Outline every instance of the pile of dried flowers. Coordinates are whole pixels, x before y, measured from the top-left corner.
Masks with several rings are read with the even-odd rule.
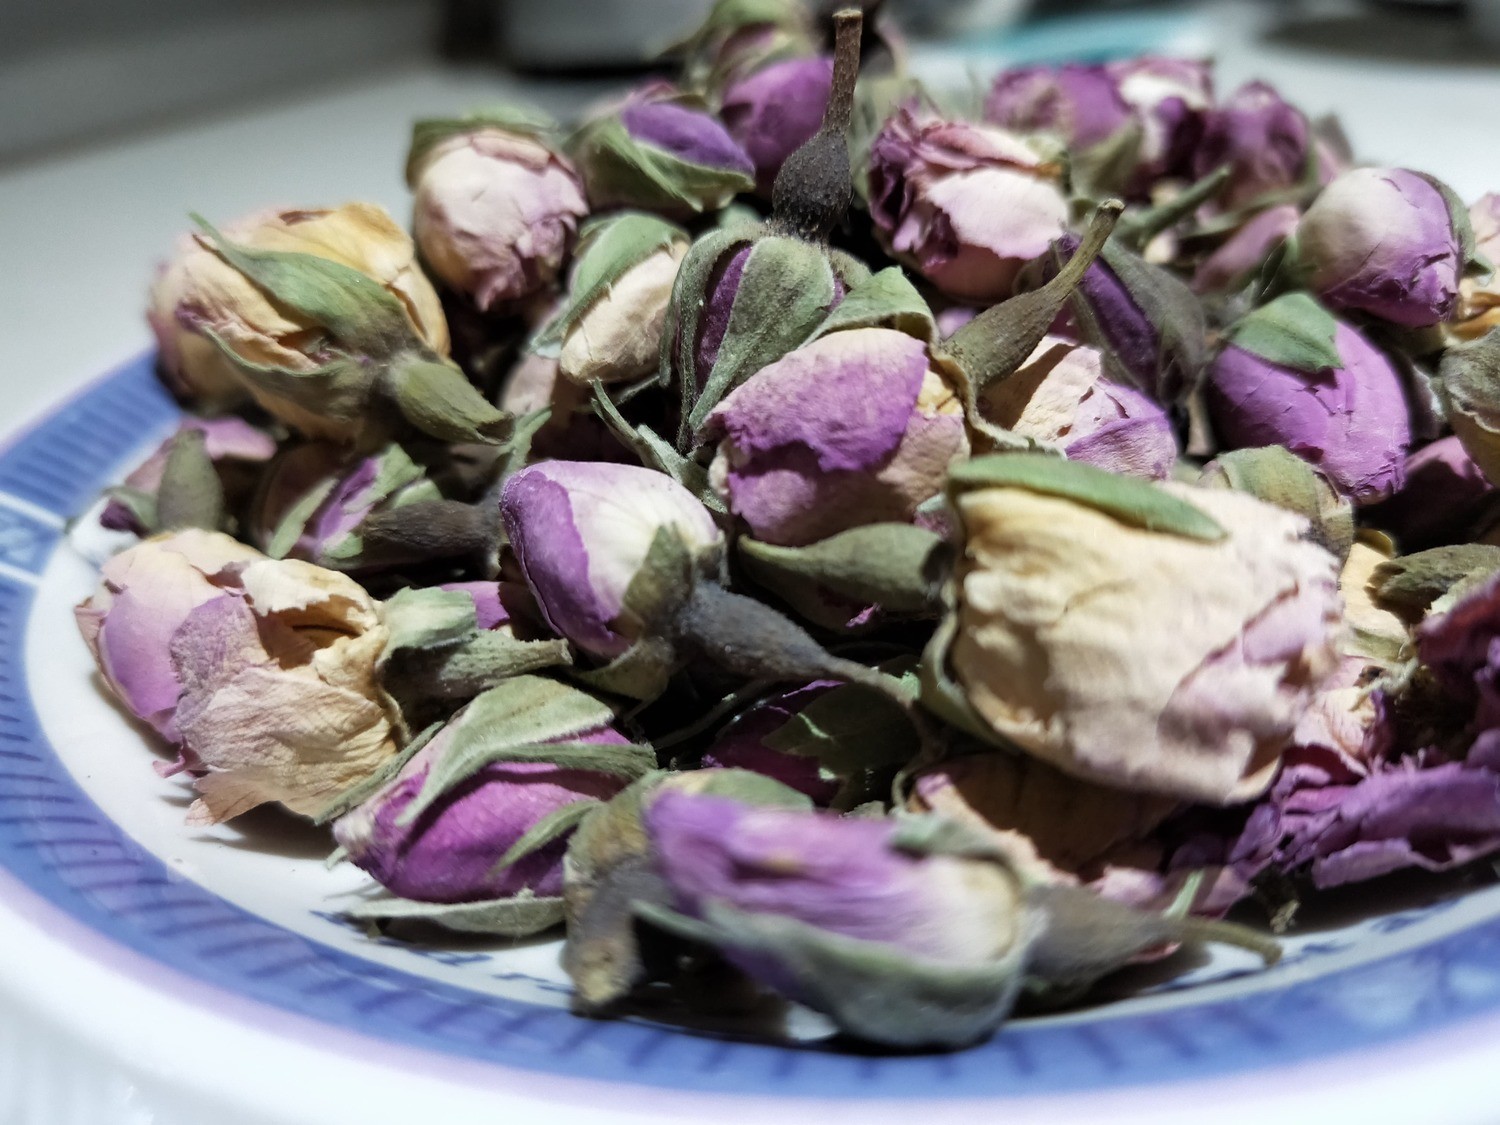
[[[422,924],[516,938],[562,925],[579,1010],[607,1014],[684,973],[722,984],[726,1005],[750,982],[821,1011],[850,1035],[899,1046],[963,1045],[993,1030],[1015,1007],[1072,1001],[1112,970],[1187,942],[1231,941],[1275,958],[1271,938],[1215,919],[1252,894],[1282,916],[1298,894],[1406,868],[1447,869],[1500,849],[1500,294],[1483,255],[1500,250],[1500,197],[1465,207],[1428,174],[1354,166],[1338,134],[1256,82],[1218,99],[1208,63],[1163,58],[1013,70],[996,78],[980,114],[944,108],[903,76],[899,39],[850,10],[819,20],[790,0],[723,0],[679,53],[682,69],[594,112],[568,135],[519,108],[417,124],[406,171],[415,199],[412,236],[374,205],[262,212],[187,236],[151,291],[162,378],[195,414],[112,494],[102,521],[141,540],[112,558],[77,619],[111,690],[170,745],[198,794],[191,822],[213,824],[270,801],[318,822],[386,890],[349,914],[420,935]]]

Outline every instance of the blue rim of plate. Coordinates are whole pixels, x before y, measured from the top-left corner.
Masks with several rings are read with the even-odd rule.
[[[1254,1071],[1419,1036],[1500,1010],[1500,919],[1486,920],[1408,951],[1285,985],[1152,1011],[1078,1021],[1013,1024],[985,1043],[951,1054],[893,1056],[751,1042],[634,1021],[594,1022],[558,1009],[468,991],[381,966],[301,936],[233,906],[172,870],[126,835],[85,795],[46,740],[28,692],[24,650],[35,587],[71,516],[85,510],[146,438],[168,428],[178,412],[154,378],[152,357],[146,355],[110,373],[0,451],[0,864],[44,899],[99,934],[189,978],[265,1005],[394,1044],[558,1075],[683,1090],[790,1096],[964,1098],[1048,1094]]]

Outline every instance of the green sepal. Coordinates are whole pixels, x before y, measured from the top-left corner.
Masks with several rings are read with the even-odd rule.
[[[836,594],[860,603],[873,604],[893,613],[928,613],[940,608],[939,593],[950,548],[940,536],[911,524],[883,523],[854,528],[805,547],[781,547],[741,536],[736,546],[742,555],[759,563],[757,579],[764,586],[770,576],[791,575],[807,579]]]
[[[273,530],[264,552],[273,559],[284,559],[294,547],[312,518],[337,487],[339,481],[331,475],[319,481],[288,508]]]
[[[865,328],[886,328],[899,331],[930,344],[938,339],[936,323],[930,308],[900,267],[892,266],[881,270],[849,290],[846,296],[825,318],[809,339],[817,339],[837,331]]]
[[[675,277],[661,341],[659,380],[662,386],[672,386],[675,379],[681,399],[681,415],[686,418],[698,390],[699,378],[696,369],[697,343],[709,286],[717,269],[742,247],[753,242],[762,232],[759,226],[739,227],[713,230],[699,237],[690,247]]]
[[[362,355],[383,359],[404,347],[420,345],[414,328],[402,304],[380,284],[353,268],[314,254],[256,249],[231,242],[199,215],[192,216],[215,252],[278,303],[326,329],[341,346]]]
[[[1011,747],[1010,743],[991,726],[970,702],[962,687],[949,672],[949,655],[958,632],[957,613],[950,609],[924,648],[919,666],[919,701],[924,708],[948,724],[990,746]]]
[[[633,643],[629,649],[601,668],[574,672],[575,678],[590,688],[647,703],[657,698],[665,691],[679,662],[675,647],[663,637],[645,636]]]
[[[1197,483],[1211,487],[1220,482],[1237,491],[1246,492],[1274,505],[1306,517],[1310,521],[1313,538],[1341,560],[1347,557],[1355,539],[1355,518],[1352,504],[1313,466],[1280,445],[1223,452],[1205,468]]]
[[[522,640],[502,631],[479,631],[470,639],[458,645],[413,657],[402,665],[401,683],[409,688],[415,687],[420,698],[458,702],[465,701],[513,677],[572,665],[572,652],[567,642],[560,639]],[[392,694],[404,694],[394,684]]]
[[[531,345],[532,352],[555,358],[569,329],[627,273],[659,251],[688,240],[688,234],[681,228],[654,215],[640,212],[627,212],[600,220],[590,220],[581,232],[566,303],[541,331]]]
[[[416,734],[400,752],[384,761],[374,773],[342,791],[312,817],[313,823],[321,825],[337,819],[367,801],[397,776],[400,772],[442,729],[442,723],[432,723]],[[335,852],[329,859],[329,867],[333,866],[345,856]]]
[[[1126,192],[1139,165],[1144,132],[1139,121],[1132,117],[1127,123],[1093,145],[1071,153],[1068,162],[1069,182],[1074,195],[1084,200],[1095,201]]]
[[[684,433],[696,434],[718,403],[748,378],[802,344],[824,318],[836,297],[833,268],[824,249],[797,238],[769,235],[754,241],[736,290],[724,338],[712,368],[685,420]]]
[[[127,509],[138,524],[148,536],[156,532],[156,496],[130,486],[120,485],[106,488],[103,492],[103,498],[118,503]]]
[[[458,118],[430,118],[414,122],[404,173],[407,187],[415,189],[421,162],[431,150],[451,138],[490,129],[536,138],[543,137],[555,128],[555,122],[539,110],[521,105],[504,105],[478,110]]]
[[[924,960],[897,946],[843,936],[787,917],[744,912],[717,901],[705,902],[701,921],[652,903],[639,903],[637,913],[646,922],[669,933],[755,962],[776,964],[777,978],[790,986],[791,998],[827,1015],[843,1032],[869,1041],[896,1047],[960,1047],[973,1043],[995,1030],[1009,1016],[1021,986],[1027,951],[1041,928],[1039,920],[1023,917],[1017,939],[1002,958],[972,966]]]
[[[1495,328],[1479,339],[1450,346],[1444,354],[1439,367],[1439,394],[1447,420],[1466,451],[1492,484],[1500,483],[1500,328]]]
[[[1308,293],[1299,291],[1285,294],[1254,310],[1231,327],[1226,335],[1232,344],[1275,365],[1306,373],[1342,369],[1344,362],[1336,346],[1337,319]]]
[[[1377,603],[1409,621],[1419,621],[1434,603],[1463,581],[1477,577],[1483,578],[1500,571],[1500,547],[1481,543],[1472,543],[1439,547],[1391,559],[1377,565],[1372,573],[1368,588]]]
[[[396,652],[408,649],[426,650],[460,644],[473,638],[477,632],[474,600],[464,591],[427,587],[400,590],[382,604],[381,616],[389,635],[382,661],[387,661]]]
[[[1207,362],[1208,327],[1203,303],[1185,282],[1166,269],[1150,263],[1111,240],[1101,250],[1100,259],[1110,269],[1158,334],[1162,396],[1176,400],[1191,391],[1197,384]],[[1074,294],[1074,308],[1083,329],[1123,381],[1133,385],[1135,377],[1120,364],[1095,313],[1082,293]],[[1177,387],[1168,381],[1169,366],[1176,367],[1183,384]]]
[[[449,442],[500,444],[510,435],[514,418],[492,405],[454,364],[410,353],[392,363],[386,375],[389,393],[404,418],[424,434]]]
[[[790,718],[784,725],[761,740],[768,748],[815,760],[824,769],[839,777],[849,777],[861,771],[903,766],[921,749],[921,740],[904,708],[863,686],[846,684],[828,690]]]
[[[562,897],[540,897],[527,890],[513,897],[486,901],[450,904],[429,903],[392,897],[371,900],[340,909],[340,915],[355,921],[378,922],[423,922],[461,933],[492,935],[513,938],[529,937],[557,926],[564,919],[564,906]]]
[[[1221,541],[1228,536],[1223,527],[1204,511],[1146,481],[1108,472],[1083,463],[1037,454],[1003,452],[958,463],[949,470],[949,490],[956,492],[974,488],[1001,487],[1019,488],[1075,501],[1100,511],[1125,524],[1150,531],[1206,541]]]
[[[710,485],[707,468],[698,462],[683,456],[675,447],[646,426],[634,426],[626,420],[602,383],[596,380],[591,385],[591,393],[595,412],[618,438],[632,450],[644,466],[666,474],[684,487],[712,511],[721,515],[728,515],[726,506]]]
[[[242,357],[213,330],[203,329],[203,333],[234,366],[257,399],[281,400],[295,409],[364,434],[381,431],[385,420],[372,416],[369,407],[378,372],[374,367],[362,364],[348,356],[341,356],[310,370],[300,371],[254,363]]]
[[[488,874],[492,877],[549,844],[560,839],[574,831],[583,820],[604,803],[597,798],[585,798],[559,807],[537,821],[512,845],[496,863]]]
[[[155,500],[153,531],[160,532],[194,528],[221,530],[227,517],[223,484],[206,448],[206,438],[201,430],[188,428],[179,431],[170,441],[166,460]]]
[[[1479,250],[1468,208],[1454,190],[1443,181],[1427,173],[1417,172],[1418,176],[1430,184],[1442,197],[1449,213],[1451,226],[1459,246],[1459,259],[1461,276],[1470,278],[1487,276],[1496,266]]]
[[[632,139],[619,117],[607,117],[583,126],[571,143],[575,161],[582,171],[590,198],[625,202],[632,206],[698,212],[718,209],[739,193],[754,190],[753,177],[733,169],[693,164],[651,144]]]
[[[433,764],[417,797],[404,809],[397,823],[410,824],[448,789],[491,762],[509,760],[547,761],[546,752],[563,750],[549,742],[603,727],[615,718],[615,709],[589,694],[562,683],[534,675],[512,677],[474,698],[450,724],[454,730],[442,756]],[[588,744],[594,751],[626,750],[601,744]],[[631,756],[627,751],[618,755],[621,763]]]

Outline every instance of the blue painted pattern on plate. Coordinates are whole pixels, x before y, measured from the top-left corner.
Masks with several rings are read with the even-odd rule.
[[[1491,918],[1396,955],[1317,975],[1285,974],[1280,985],[1194,1003],[1189,989],[1178,1005],[1145,1012],[1014,1024],[984,1044],[951,1055],[895,1057],[840,1051],[836,1044],[785,1046],[682,1031],[641,1021],[598,1022],[576,1018],[565,1010],[501,998],[382,966],[294,933],[241,909],[174,871],[127,836],[82,791],[47,742],[28,692],[23,646],[36,573],[58,541],[57,523],[85,508],[151,432],[168,427],[175,413],[144,358],[112,374],[16,440],[0,457],[0,559],[12,569],[0,571],[0,863],[42,897],[101,934],[180,973],[255,1001],[389,1041],[546,1072],[688,1089],[792,1095],[923,1097],[1041,1093],[1248,1070],[1415,1035],[1500,1009],[1500,920]],[[432,951],[446,965],[503,977],[504,957]],[[1441,905],[1384,919],[1387,930],[1402,929],[1442,909]]]

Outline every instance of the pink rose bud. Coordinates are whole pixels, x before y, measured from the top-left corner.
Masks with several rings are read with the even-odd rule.
[[[1209,370],[1206,399],[1216,433],[1227,449],[1282,445],[1320,469],[1340,492],[1360,506],[1384,499],[1402,486],[1411,436],[1410,413],[1401,377],[1390,360],[1355,329],[1323,312],[1304,294],[1292,294],[1258,310],[1231,332],[1230,342]],[[1315,323],[1324,340],[1320,352],[1295,355],[1276,346],[1283,314],[1304,309],[1309,324]]]
[[[862,524],[912,521],[920,504],[941,492],[949,463],[967,454],[968,444],[960,402],[921,340],[889,328],[860,328],[830,333],[764,368],[725,398],[712,412],[701,436],[721,442],[709,474],[717,492],[760,541],[787,546],[804,545]]]
[[[768,776],[806,795],[819,805],[828,805],[840,788],[838,779],[821,769],[817,759],[780,750],[768,743],[805,709],[839,685],[834,680],[813,682],[781,693],[759,703],[724,730],[703,755],[702,766],[706,768],[734,768]]]
[[[785,160],[819,130],[832,87],[833,61],[828,55],[776,61],[728,87],[723,97],[720,115],[727,129],[754,163],[758,191],[768,198],[776,176]]]
[[[347,789],[370,776],[397,751],[405,731],[397,707],[378,682],[377,668],[390,638],[379,607],[361,587],[343,575],[301,562],[271,560],[219,533],[186,531],[146,541],[106,563],[99,591],[76,610],[79,626],[106,679],[131,709],[181,745],[179,767],[192,772],[200,797],[189,813],[190,824],[217,823],[273,800],[302,815],[315,816]]]
[[[1105,66],[1073,63],[1055,67],[1042,65],[1003,70],[995,79],[984,104],[984,120],[1004,128],[1021,132],[1050,132],[1071,149],[1086,149],[1109,138],[1132,120],[1131,108],[1121,96],[1117,83]]]
[[[1362,312],[1408,327],[1429,326],[1452,318],[1457,308],[1460,276],[1464,269],[1468,219],[1459,208],[1456,216],[1443,190],[1432,178],[1402,169],[1359,168],[1341,175],[1323,190],[1302,219],[1295,236],[1296,261],[1312,289],[1330,308]]]
[[[470,298],[482,311],[526,299],[551,287],[557,280],[581,219],[589,213],[581,182],[570,161],[535,134],[494,127],[481,127],[447,137],[415,157],[409,178],[414,192],[413,232],[426,264],[449,288]]]
[[[501,518],[523,573],[548,624],[559,634],[590,653],[610,659],[623,653],[645,628],[625,604],[625,593],[646,560],[654,537],[663,528],[672,528],[696,556],[721,552],[724,538],[706,507],[667,475],[639,466],[547,460],[523,469],[507,481],[500,500]]]
[[[236,363],[222,352],[219,341],[244,362],[308,373],[329,359],[320,351],[325,335],[318,322],[276,301],[216,251],[214,239],[198,235],[183,237],[173,258],[162,269],[152,287],[148,317],[158,340],[162,373],[177,394],[215,409],[247,399],[252,392]],[[314,255],[359,272],[395,298],[418,338],[436,354],[448,354],[448,330],[437,295],[417,265],[412,241],[384,210],[371,204],[356,203],[329,210],[307,209],[257,212],[222,227],[221,238],[253,250],[281,251]],[[261,392],[262,406],[293,424],[317,425],[303,411]]]
[[[625,777],[538,761],[495,762],[458,782],[407,823],[402,815],[422,791],[434,766],[440,764],[471,727],[471,718],[482,711],[478,700],[461,711],[403,767],[397,776],[367,801],[335,822],[334,837],[355,863],[393,894],[410,900],[444,903],[492,900],[529,892],[543,898],[562,894],[562,863],[569,836],[565,832],[503,868],[498,861],[544,818],[580,801],[607,800],[626,785]],[[609,726],[567,736],[562,742],[625,746],[629,741]]]
[[[1283,100],[1274,87],[1262,82],[1250,82],[1238,89],[1230,98],[1208,114],[1204,134],[1193,155],[1192,171],[1194,178],[1204,177],[1227,163],[1231,170],[1230,178],[1218,201],[1226,211],[1244,206],[1269,193],[1283,191],[1304,181],[1312,145],[1312,133],[1306,118],[1300,110]]]
[[[1027,362],[1010,377],[991,385],[980,404],[987,418],[1006,429],[1059,447],[1068,458],[1114,472],[1153,479],[1167,479],[1180,453],[1171,423],[1163,409],[1137,390],[1106,378],[1102,355],[1095,349],[1051,336],[1045,338]]]
[[[952,297],[983,303],[999,301],[1013,293],[1021,267],[1044,252],[1066,229],[1069,209],[1058,184],[1058,171],[1026,138],[998,128],[922,115],[905,105],[889,119],[874,141],[869,160],[869,204],[877,234],[888,250]]]

